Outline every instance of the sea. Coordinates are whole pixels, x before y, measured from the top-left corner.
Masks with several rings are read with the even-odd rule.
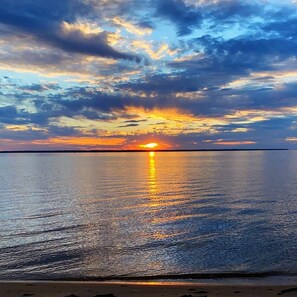
[[[0,280],[58,280],[71,279],[75,280],[112,279],[189,278],[226,275],[238,276],[247,275],[297,275],[297,151],[204,151],[198,152],[128,152],[92,153],[0,153]]]

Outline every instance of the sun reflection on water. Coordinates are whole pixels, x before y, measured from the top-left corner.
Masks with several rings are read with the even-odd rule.
[[[149,191],[152,196],[152,198],[154,198],[156,191],[156,167],[155,156],[155,152],[151,151],[153,152],[149,152]]]

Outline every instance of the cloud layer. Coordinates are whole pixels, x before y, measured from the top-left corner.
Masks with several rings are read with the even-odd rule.
[[[0,5],[0,135],[1,141],[0,150],[13,149],[55,149],[86,148],[111,149],[136,148],[146,142],[160,142],[160,148],[184,148],[188,149],[219,148],[275,148],[282,147],[295,148],[297,144],[297,69],[297,22],[296,3],[289,1],[282,2],[257,0],[249,1],[231,0],[209,1],[175,0],[147,0],[139,2],[135,0],[115,1],[70,0],[66,1],[16,0],[3,0]]]

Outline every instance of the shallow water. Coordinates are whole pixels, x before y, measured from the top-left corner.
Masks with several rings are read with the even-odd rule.
[[[247,152],[197,152],[113,153],[33,154],[0,154],[0,279],[88,278],[107,276],[131,276],[223,273],[260,272],[297,273],[297,151],[251,151]]]

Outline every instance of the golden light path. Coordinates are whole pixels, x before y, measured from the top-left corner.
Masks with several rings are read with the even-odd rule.
[[[156,143],[149,143],[147,144],[139,145],[139,147],[144,148],[152,149],[157,147],[159,145]]]
[[[155,198],[156,188],[156,171],[155,156],[155,152],[149,152],[149,189],[151,196],[150,198]]]

